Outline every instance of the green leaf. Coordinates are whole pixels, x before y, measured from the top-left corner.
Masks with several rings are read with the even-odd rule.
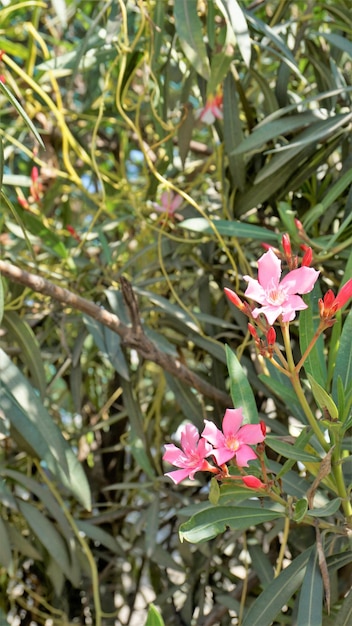
[[[340,377],[344,389],[347,391],[350,388],[352,379],[352,344],[351,340],[352,332],[352,311],[351,309],[344,323],[340,339],[340,342],[336,357],[336,360],[333,377],[332,394],[336,403],[337,400],[337,382]]]
[[[245,16],[237,0],[221,0],[225,6],[228,13],[233,30],[235,34],[238,47],[244,62],[248,68],[250,67],[251,57],[251,41],[247,23]]]
[[[21,318],[16,311],[7,310],[4,314],[2,322],[2,326],[6,328],[10,339],[17,343],[21,351],[21,360],[27,367],[31,376],[33,385],[39,390],[42,400],[45,396],[46,384],[46,379],[43,361],[39,345],[37,339],[27,321]]]
[[[36,456],[46,463],[47,467],[53,474],[77,499],[89,511],[91,506],[90,489],[86,476],[74,453],[29,383],[9,358],[4,351],[0,350],[0,404],[12,428],[12,434],[22,449],[27,451],[31,456]]]
[[[4,292],[2,279],[0,273],[0,325],[1,323],[3,318],[4,310]]]
[[[0,80],[0,89],[7,97],[11,103],[15,108],[29,129],[33,134],[41,146],[45,151],[45,145],[34,125],[21,105],[12,93],[4,83]]]
[[[339,510],[341,503],[341,498],[335,498],[329,502],[324,506],[320,507],[317,509],[311,509],[306,513],[313,517],[327,517],[335,514]]]
[[[65,574],[70,577],[71,566],[65,541],[52,522],[47,519],[38,509],[27,502],[19,499],[19,507],[29,526],[40,542]]]
[[[1,516],[0,517],[0,566],[4,567],[8,572],[12,572],[12,556],[8,534],[6,526]]]
[[[98,526],[85,520],[75,520],[75,523],[78,529],[95,542],[99,543],[105,547],[114,554],[121,556],[123,556],[123,553],[119,545],[114,537],[104,530]]]
[[[212,539],[229,528],[233,530],[244,530],[252,526],[285,516],[283,512],[277,511],[260,509],[258,504],[258,508],[244,507],[219,506],[197,513],[189,520],[180,526],[179,533],[181,542],[186,540],[192,543],[197,543]]]
[[[0,137],[0,190],[1,188],[3,183],[4,167],[4,153],[3,146],[2,137]]]
[[[310,548],[301,554],[271,582],[257,598],[250,607],[242,623],[242,626],[271,626],[275,619],[280,613],[283,606],[288,603],[293,595],[302,583],[310,556],[312,549]]]
[[[264,588],[273,580],[274,576],[274,571],[272,563],[271,563],[268,555],[264,553],[261,545],[255,544],[248,542],[248,548],[252,563],[255,567],[255,571],[259,578],[263,588]]]
[[[233,154],[241,154],[249,152],[256,152],[262,150],[263,146],[270,141],[279,136],[288,134],[295,130],[300,129],[311,124],[317,120],[317,117],[311,112],[307,112],[289,116],[287,116],[282,119],[269,122],[262,122],[255,127],[252,133],[241,142],[235,149]]]
[[[240,115],[239,102],[239,98],[236,87],[235,80],[230,72],[224,81],[223,98],[223,105],[224,127],[226,131],[224,134],[224,140],[225,150],[228,157],[229,167],[232,179],[235,186],[242,190],[244,190],[246,178],[245,164],[243,155],[237,155],[233,154],[234,149],[239,145],[243,138],[242,127],[242,121]]]
[[[145,542],[145,552],[148,558],[151,558],[154,552],[157,540],[157,535],[159,528],[159,523],[160,501],[159,497],[157,493],[155,493],[153,500],[147,510],[146,515]]]
[[[246,373],[242,367],[234,352],[226,345],[225,347],[226,351],[227,363],[230,380],[230,391],[234,407],[238,408],[242,407],[244,416],[243,423],[258,423],[259,421],[258,412],[253,391],[250,384]]]
[[[13,524],[8,524],[7,527],[8,535],[12,546],[15,551],[31,559],[42,561],[42,556],[38,550],[34,547],[33,542],[28,541],[17,529]]]
[[[39,237],[42,243],[43,247],[53,254],[56,257],[60,259],[68,259],[68,250],[64,244],[61,237],[53,230],[44,224],[43,221],[33,214],[21,209],[19,212],[21,214],[22,222],[29,233],[30,233],[36,237]]]
[[[97,321],[87,315],[83,315],[83,320],[87,329],[92,336],[97,347],[104,356],[111,364],[119,375],[127,381],[130,379],[128,367],[124,353],[121,347],[121,341],[119,335],[108,328],[104,325]]]
[[[205,80],[209,80],[210,76],[210,68],[203,36],[202,25],[197,12],[197,0],[178,0],[174,5],[174,14],[176,31],[180,40],[181,45],[187,58],[196,70]]]
[[[159,612],[156,607],[152,604],[149,607],[147,618],[146,623],[145,621],[145,626],[165,626],[165,624]]]
[[[295,505],[293,514],[293,518],[295,522],[300,523],[304,518],[307,512],[308,507],[308,503],[306,499],[304,498],[300,498]]]
[[[323,412],[323,416],[325,416],[324,411],[326,409],[333,420],[337,420],[339,415],[337,406],[336,405],[331,397],[325,390],[321,385],[319,385],[312,375],[308,374],[308,378],[311,386],[314,397],[319,407]]]
[[[350,626],[352,622],[352,591],[350,591],[348,595],[344,599],[340,610],[334,618],[334,626]]]
[[[299,323],[299,331],[300,347],[302,356],[310,343],[319,324],[318,301],[321,296],[320,286],[316,284],[312,292],[304,298],[308,308],[300,312]],[[305,372],[312,375],[317,383],[321,386],[325,388],[327,376],[326,361],[324,350],[324,338],[321,334],[314,346],[305,360],[304,365]]]
[[[277,243],[279,239],[279,235],[263,227],[258,226],[238,221],[217,220],[213,220],[212,224],[221,235],[231,237],[251,239],[268,242],[273,242]],[[211,236],[214,232],[207,219],[203,218],[189,218],[180,223],[179,227],[199,233],[203,233]]]
[[[319,462],[322,460],[320,458],[312,454],[303,451],[295,446],[280,440],[273,436],[268,435],[265,440],[265,443],[273,450],[286,458],[291,459],[302,462]]]
[[[297,626],[318,626],[322,626],[323,589],[323,583],[319,565],[318,551],[315,548],[311,553],[307,566],[303,581],[298,603]]]

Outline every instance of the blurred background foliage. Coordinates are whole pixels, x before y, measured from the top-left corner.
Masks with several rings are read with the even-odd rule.
[[[201,427],[204,417],[220,421],[230,392],[224,344],[229,344],[245,368],[254,391],[259,412],[274,434],[289,435],[288,424],[296,409],[288,397],[273,397],[257,375],[262,366],[251,347],[244,317],[224,300],[223,286],[231,286],[241,295],[243,274],[253,274],[263,241],[278,247],[282,232],[288,232],[297,252],[301,243],[312,246],[323,289],[336,288],[351,274],[352,209],[351,124],[352,19],[349,0],[303,1],[168,0],[12,1],[0,3],[0,107],[1,168],[0,257],[111,310],[128,326],[130,314],[119,285],[122,275],[130,281],[138,301],[140,319],[147,337],[171,360],[176,359],[223,394],[223,400],[205,396],[123,343],[119,337],[91,318],[10,280],[2,279],[4,307],[0,339],[1,354],[0,609],[15,624],[102,624],[141,625],[150,602],[156,602],[167,626],[234,624],[269,580],[280,546],[281,521],[243,532],[228,532],[207,544],[180,544],[177,533],[182,507],[207,498],[206,485],[199,482],[175,488],[163,477],[162,446],[186,419]],[[345,562],[332,564],[334,583],[331,614],[323,624],[333,624],[351,575]],[[199,110],[215,95],[223,94],[223,118],[208,126],[199,117]],[[309,528],[293,527],[289,547],[293,559],[314,542]],[[157,210],[165,190],[183,197],[176,217]],[[294,624],[292,600],[274,624]],[[330,545],[331,554],[344,548],[340,539]]]

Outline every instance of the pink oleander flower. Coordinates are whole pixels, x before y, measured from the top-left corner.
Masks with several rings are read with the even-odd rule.
[[[168,216],[172,218],[176,217],[177,219],[182,220],[182,216],[176,213],[177,209],[181,206],[183,202],[183,198],[179,194],[175,194],[172,190],[169,189],[162,193],[160,200],[160,204],[153,202],[152,204],[154,209],[159,212],[163,213],[167,213]]]
[[[248,283],[245,296],[258,302],[263,306],[254,309],[252,312],[253,317],[257,318],[261,312],[264,314],[270,326],[281,316],[283,322],[288,322],[294,319],[297,311],[308,308],[299,294],[304,294],[308,293],[312,290],[319,275],[318,271],[306,266],[295,269],[287,273],[281,281],[281,262],[270,248],[258,261],[258,281],[248,276],[243,277]]]
[[[199,471],[212,471],[216,470],[205,459],[212,454],[213,450],[212,446],[204,438],[200,437],[199,433],[196,427],[191,424],[187,424],[184,428],[181,434],[181,449],[172,444],[166,444],[163,459],[173,465],[182,469],[166,473],[165,475],[168,476],[177,484],[186,478],[194,479],[195,473]]]
[[[332,290],[328,290],[322,299],[319,300],[320,315],[322,319],[327,320],[333,317],[339,309],[341,309],[348,301],[352,296],[352,277],[344,284],[336,296],[334,294]]]
[[[241,426],[243,419],[242,408],[238,409],[227,409],[224,416],[222,426],[222,431],[217,428],[213,422],[205,420],[205,426],[202,435],[207,441],[213,445],[214,449],[212,453],[218,465],[221,466],[234,457],[236,457],[236,462],[239,467],[248,466],[248,461],[258,457],[249,444],[253,445],[264,441],[265,436],[261,424],[247,424]]]
[[[212,125],[216,119],[223,119],[222,107],[223,97],[222,93],[219,93],[215,95],[209,95],[206,102],[205,106],[197,111],[195,113],[196,118],[208,125]]]

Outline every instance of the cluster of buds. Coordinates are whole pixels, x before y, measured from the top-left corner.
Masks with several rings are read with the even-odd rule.
[[[326,326],[332,326],[335,320],[333,319],[337,311],[341,309],[349,300],[352,296],[352,277],[342,286],[340,290],[336,296],[330,288],[326,293],[323,298],[319,299],[319,311],[321,320],[325,323]]]
[[[274,348],[276,343],[276,332],[273,326],[269,326],[265,331],[265,339],[259,337],[258,333],[254,325],[248,322],[248,330],[253,339],[257,349],[260,355],[267,358],[272,358],[274,352]]]

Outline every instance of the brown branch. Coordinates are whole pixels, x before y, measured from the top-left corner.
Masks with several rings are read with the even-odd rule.
[[[44,278],[28,272],[10,263],[0,260],[0,274],[37,292],[47,296],[63,304],[86,314],[118,334],[124,346],[128,348],[134,348],[140,356],[147,360],[152,361],[187,385],[197,390],[203,395],[216,401],[223,406],[229,406],[230,400],[229,396],[206,381],[190,370],[177,359],[159,350],[155,345],[144,333],[139,322],[138,311],[135,307],[136,301],[132,290],[125,278],[123,283],[125,298],[127,293],[130,299],[127,305],[135,311],[132,327],[123,324],[117,316],[104,308],[78,295],[67,289],[58,286]]]

